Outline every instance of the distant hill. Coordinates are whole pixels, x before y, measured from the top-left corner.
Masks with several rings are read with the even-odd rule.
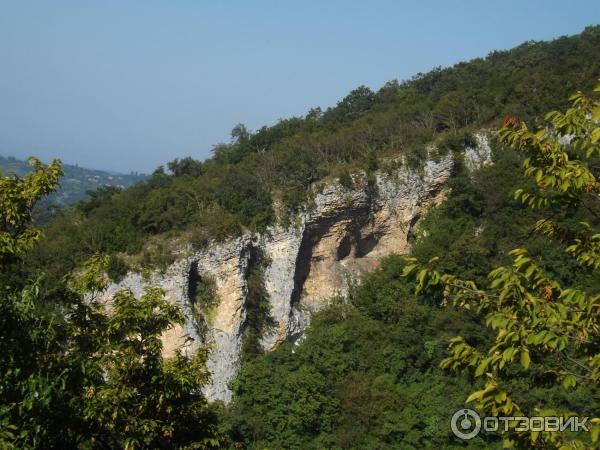
[[[134,172],[127,174],[123,174],[83,168],[76,165],[63,164],[63,168],[65,173],[60,182],[60,188],[46,200],[44,202],[45,209],[49,208],[53,209],[64,206],[76,203],[87,198],[87,192],[102,186],[113,186],[124,189],[146,179],[147,175]],[[32,169],[27,162],[13,157],[6,157],[0,156],[0,172],[4,175],[12,172],[21,177]]]

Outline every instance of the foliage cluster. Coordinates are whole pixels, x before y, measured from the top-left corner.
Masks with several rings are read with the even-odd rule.
[[[523,124],[516,131],[502,132],[501,142],[494,142],[494,164],[473,174],[457,166],[448,199],[421,222],[409,261],[395,255],[382,261],[380,269],[364,277],[345,299],[315,316],[305,340],[298,345],[286,344],[272,353],[245,363],[234,385],[234,402],[225,419],[231,426],[233,438],[252,448],[501,448],[503,443],[522,448],[585,448],[575,438],[591,444],[590,436],[567,436],[555,433],[518,435],[483,434],[465,443],[451,434],[448,419],[468,400],[477,401],[485,414],[528,415],[573,414],[595,417],[600,400],[597,389],[597,326],[600,280],[594,267],[597,263],[598,206],[596,195],[597,145],[588,143],[591,136],[600,137],[594,124],[599,111],[578,94],[575,106],[564,115],[554,113],[548,116],[559,129],[554,133],[546,128],[534,135]],[[522,203],[523,192],[535,192],[536,180],[554,206],[549,219],[547,210],[529,208]],[[526,174],[534,177],[533,183],[519,173],[523,160],[514,150],[503,145],[518,142],[527,151]],[[436,272],[416,271],[416,259],[435,260]],[[564,151],[557,134],[572,134],[570,146]],[[556,238],[552,241],[530,230],[535,227]],[[472,369],[454,374],[442,370],[447,367]],[[516,246],[524,248],[512,256],[507,252]],[[450,358],[444,349],[449,340]],[[490,285],[489,292],[477,287]],[[402,276],[414,273],[414,280]],[[460,279],[476,280],[472,285]],[[493,268],[509,263],[505,269]]]
[[[447,422],[449,412],[460,408],[465,397],[476,385],[467,377],[447,378],[437,366],[442,361],[446,340],[460,330],[476,342],[486,341],[486,336],[476,322],[462,314],[430,304],[417,302],[400,275],[403,263],[400,257],[391,257],[384,262],[379,270],[369,275],[351,295],[349,304],[338,303],[314,316],[307,335],[300,345],[285,343],[274,352],[246,361],[234,384],[234,400],[222,418],[229,426],[232,442],[252,449],[271,448],[313,449],[322,448],[352,448],[377,449],[438,447],[450,448],[449,443],[461,448],[460,442],[453,440]],[[472,448],[492,448],[494,440],[477,440]]]
[[[259,252],[255,252],[251,257],[247,275],[247,282],[248,290],[246,300],[246,316],[244,334],[241,351],[243,360],[262,354],[262,348],[260,342],[263,336],[269,333],[274,325],[271,315],[269,297],[268,293],[264,284],[264,270],[269,264],[269,259]]]
[[[207,274],[201,274],[197,273],[198,268],[196,264],[192,264],[190,271],[188,290],[188,297],[190,302],[193,318],[197,333],[201,336],[204,337],[208,328],[214,308],[218,305],[219,298],[216,288],[216,282],[214,278]]]
[[[450,356],[442,362],[442,367],[469,370],[477,377],[485,378],[485,388],[474,392],[466,399],[487,414],[510,416],[589,416],[590,434],[573,436],[562,433],[520,430],[514,422],[504,439],[507,446],[571,449],[600,445],[600,418],[597,413],[598,400],[597,391],[600,381],[600,291],[599,287],[600,247],[600,101],[589,99],[579,91],[571,97],[572,105],[564,112],[551,112],[546,115],[546,122],[533,131],[525,124],[513,118],[508,119],[500,133],[501,141],[524,154],[524,175],[534,180],[534,187],[524,186],[514,191],[514,198],[530,209],[541,210],[544,215],[531,226],[532,231],[552,240],[563,253],[562,259],[570,259],[575,274],[587,274],[593,281],[591,285],[577,280],[566,280],[547,269],[547,265],[556,263],[543,254],[536,257],[524,246],[511,250],[508,254],[510,261],[489,271],[487,278],[478,282],[436,269],[434,257],[425,268],[413,257],[403,273],[417,281],[416,293],[427,292],[464,308],[475,310],[485,318],[486,325],[496,333],[494,342],[483,349],[476,348],[461,336],[452,337],[449,344]],[[591,409],[585,414],[568,403],[558,405],[547,402],[532,406],[511,388],[510,380],[516,369],[517,365],[550,388],[569,389],[579,386],[587,387],[594,393],[589,399]],[[600,85],[594,90],[600,93]]]
[[[148,287],[139,300],[128,290],[116,293],[108,306],[99,300],[98,293],[105,288],[107,268],[120,274],[119,263],[99,255],[90,258],[78,275],[66,274],[61,295],[42,296],[38,281],[29,281],[23,269],[27,254],[39,239],[40,230],[31,225],[31,215],[37,201],[55,188],[62,170],[58,160],[47,166],[32,158],[33,171],[22,177],[11,175],[0,177],[0,349],[0,449],[91,448],[218,448],[220,444],[217,417],[200,391],[208,376],[205,367],[206,352],[200,351],[191,359],[178,353],[170,358],[163,358],[162,334],[172,326],[183,322],[182,312],[164,299],[161,289]]]

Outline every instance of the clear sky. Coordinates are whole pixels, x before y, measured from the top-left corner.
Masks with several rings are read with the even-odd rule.
[[[209,156],[213,144],[228,141],[230,128],[241,122],[254,129],[292,115],[302,115],[313,106],[329,107],[361,83],[376,89],[390,79],[406,79],[414,74],[487,54],[494,49],[507,49],[527,40],[542,40],[579,32],[587,25],[600,23],[600,0],[407,1],[261,0],[252,1],[150,0],[46,0],[0,0],[0,155],[23,157],[34,154],[45,160],[57,157],[68,163],[99,169],[148,172],[172,159],[189,155],[202,159]]]

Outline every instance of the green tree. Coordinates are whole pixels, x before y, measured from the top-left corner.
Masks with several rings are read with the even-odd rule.
[[[179,308],[166,301],[161,290],[148,288],[138,301],[130,291],[120,291],[110,302],[110,307],[99,301],[97,294],[105,288],[109,257],[97,255],[91,258],[78,276],[64,274],[66,281],[61,297],[42,297],[39,283],[24,280],[23,259],[39,238],[40,230],[31,225],[31,212],[37,201],[55,188],[62,172],[58,160],[47,166],[31,158],[34,171],[22,178],[12,175],[0,177],[0,262],[2,270],[0,296],[0,448],[215,448],[220,446],[216,415],[207,404],[201,390],[208,377],[204,365],[206,354],[202,349],[191,360],[178,353],[170,358],[163,357],[161,335],[175,324],[183,324],[183,315]]]
[[[460,336],[450,339],[450,356],[441,363],[443,368],[466,369],[485,379],[485,388],[474,392],[466,399],[486,414],[509,416],[575,416],[583,412],[569,410],[568,406],[547,405],[537,410],[527,410],[518,397],[518,393],[510,391],[510,381],[520,377],[533,379],[533,385],[561,385],[565,390],[584,384],[596,388],[600,383],[600,294],[577,285],[565,286],[548,275],[537,260],[522,248],[509,252],[513,263],[491,270],[486,286],[435,270],[435,257],[425,267],[410,257],[403,273],[417,282],[417,292],[442,296],[444,304],[450,301],[462,308],[474,309],[485,317],[486,324],[497,334],[490,348],[478,348]],[[598,157],[600,153],[600,104],[579,92],[571,97],[572,105],[565,113],[553,112],[546,115],[547,124],[532,132],[526,124],[514,118],[508,118],[499,133],[501,141],[524,154],[524,174],[534,179],[537,190],[517,189],[514,196],[530,208],[541,208],[549,211],[549,216],[536,222],[534,230],[559,243],[565,252],[576,260],[581,267],[598,273],[600,266],[600,234],[599,230],[600,192]],[[513,427],[504,437],[506,445],[527,448],[597,448],[600,431],[600,418],[594,417],[588,422],[592,433],[574,435],[552,432],[518,432]],[[585,221],[569,220],[580,207],[586,209],[592,219]],[[591,398],[589,414],[597,413],[597,399]]]
[[[73,342],[70,348],[71,355],[68,364],[84,369],[75,379],[69,384],[81,386],[72,401],[82,421],[81,442],[107,448],[216,448],[220,446],[216,416],[209,407],[201,391],[208,378],[205,366],[206,352],[201,349],[191,358],[186,358],[178,352],[172,357],[164,359],[161,335],[174,324],[183,324],[184,318],[181,310],[164,299],[164,293],[158,288],[146,288],[139,300],[128,290],[117,292],[111,302],[111,312],[107,313],[105,305],[97,300],[94,295],[104,288],[105,278],[102,274],[108,262],[106,257],[97,257],[90,260],[83,275],[73,281],[76,290],[92,296],[86,305],[79,305],[71,316]]]
[[[54,191],[60,177],[63,173],[59,160],[55,160],[50,166],[43,166],[40,161],[35,158],[29,158],[28,161],[34,170],[21,178],[14,174],[0,177],[0,271],[5,272],[5,265],[32,247],[40,237],[40,229],[31,225],[33,208],[40,199]]]

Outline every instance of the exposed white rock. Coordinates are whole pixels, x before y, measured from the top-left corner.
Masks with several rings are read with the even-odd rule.
[[[130,273],[119,283],[110,285],[103,294],[107,302],[119,289],[130,289],[138,298],[142,293],[145,285],[150,284],[162,288],[165,293],[165,298],[183,309],[186,319],[184,327],[174,327],[163,335],[164,352],[167,356],[182,348],[184,352],[192,353],[202,344],[208,344],[211,350],[206,366],[213,375],[212,381],[205,392],[208,398],[229,401],[231,394],[227,384],[236,372],[239,362],[239,354],[246,315],[245,302],[247,290],[246,277],[252,244],[251,236],[245,235],[220,245],[212,246],[204,251],[197,252],[171,265],[164,273],[156,272],[150,275],[150,281],[145,281],[140,274]],[[197,331],[197,325],[194,321],[193,306],[190,297],[190,279],[209,276],[215,281],[218,304],[211,318],[206,336],[200,336]]]
[[[473,133],[476,144],[474,147],[469,146],[465,148],[465,163],[467,168],[471,171],[473,171],[479,167],[486,165],[491,163],[491,149],[489,141],[489,135],[483,132]]]
[[[430,205],[439,203],[444,197],[443,185],[449,176],[454,162],[449,154],[436,162],[428,161],[420,172],[401,167],[392,175],[378,174],[370,185],[363,174],[357,174],[353,188],[347,188],[336,182],[331,183],[315,194],[311,208],[300,214],[294,226],[272,226],[265,234],[254,236],[246,235],[192,254],[176,262],[163,273],[152,274],[151,283],[162,287],[168,300],[182,306],[187,320],[184,327],[170,330],[164,337],[165,353],[170,354],[183,346],[186,352],[192,352],[202,344],[209,345],[211,351],[207,364],[213,379],[205,391],[208,399],[229,401],[232,395],[228,385],[236,374],[240,361],[240,352],[246,319],[247,273],[253,254],[261,254],[270,262],[264,270],[264,285],[269,297],[271,318],[275,327],[262,338],[261,345],[269,352],[285,341],[296,341],[302,338],[313,312],[323,307],[333,295],[346,292],[348,280],[376,267],[379,259],[392,253],[404,253],[408,249],[412,228]],[[218,304],[207,321],[208,329],[203,337],[197,331],[190,296],[190,280],[209,276],[215,281]],[[476,135],[477,147],[465,149],[465,159],[470,169],[486,164],[491,153],[487,136],[482,133]],[[137,296],[141,295],[145,283],[140,275],[131,272],[120,283],[109,286],[104,295],[108,298],[119,289],[128,288]]]

